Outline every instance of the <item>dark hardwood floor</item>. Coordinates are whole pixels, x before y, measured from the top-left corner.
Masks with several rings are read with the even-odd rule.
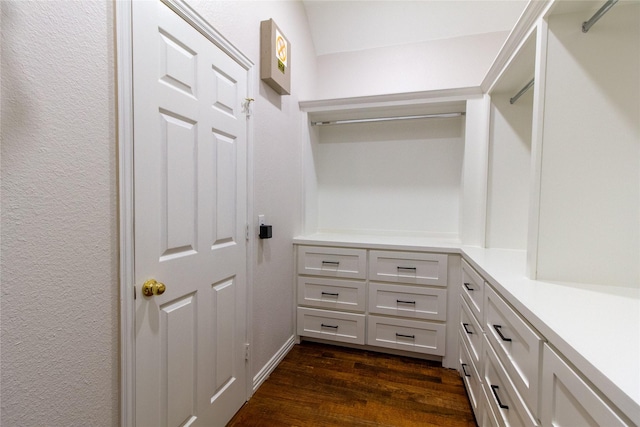
[[[440,367],[438,363],[411,358],[308,342],[295,346],[249,401],[230,422],[227,426],[309,426],[318,427],[341,426],[456,426],[475,427],[476,425],[461,378],[456,371]]]

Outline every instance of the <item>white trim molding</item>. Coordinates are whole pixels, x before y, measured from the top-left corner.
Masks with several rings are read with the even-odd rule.
[[[270,375],[275,369],[279,364],[286,356],[295,344],[295,336],[292,335],[276,353],[262,368],[256,375],[253,380],[253,392],[255,392]]]
[[[120,252],[119,256],[120,284],[120,400],[121,409],[120,425],[124,427],[133,427],[135,423],[135,349],[134,282],[133,201],[133,84],[131,0],[115,2],[116,36],[117,96],[119,183],[119,226]]]

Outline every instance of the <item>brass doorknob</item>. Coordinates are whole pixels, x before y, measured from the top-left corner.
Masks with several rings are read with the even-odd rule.
[[[166,291],[166,286],[162,283],[158,282],[154,279],[149,279],[144,283],[142,287],[142,291],[144,296],[150,297],[154,295],[161,295]]]

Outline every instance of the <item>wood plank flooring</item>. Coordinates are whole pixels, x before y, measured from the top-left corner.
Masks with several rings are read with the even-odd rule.
[[[397,426],[453,426],[476,427],[474,417],[461,379],[456,371],[440,367],[438,363],[411,358],[308,342],[295,346],[244,407],[237,414],[227,426],[305,426],[322,427],[345,426]]]

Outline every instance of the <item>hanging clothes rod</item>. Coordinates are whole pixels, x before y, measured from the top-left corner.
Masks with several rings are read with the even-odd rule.
[[[464,116],[465,112],[456,112],[452,113],[446,113],[422,115],[403,116],[393,117],[365,118],[367,119],[352,119],[328,121],[312,121],[311,126],[321,126],[328,125],[347,124],[360,123],[377,122],[420,119],[433,118],[448,118]]]
[[[607,13],[609,9],[615,5],[619,0],[609,0],[587,21],[583,22],[582,27],[582,32],[586,34],[589,30],[603,15]]]
[[[510,104],[514,104],[518,99],[534,85],[535,79],[532,79],[529,83],[518,92],[514,97],[510,98]]]

